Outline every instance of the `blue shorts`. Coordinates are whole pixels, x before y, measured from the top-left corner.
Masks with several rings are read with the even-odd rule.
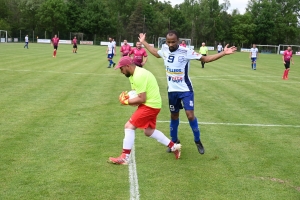
[[[107,58],[113,59],[114,55],[115,54],[109,54],[108,53]]]
[[[171,113],[177,113],[181,110],[180,109],[190,110],[194,110],[194,93],[192,92],[168,92],[169,104],[169,108]]]
[[[218,53],[222,52],[218,50]]]
[[[252,57],[251,60],[252,62],[256,62],[257,58],[256,57]]]

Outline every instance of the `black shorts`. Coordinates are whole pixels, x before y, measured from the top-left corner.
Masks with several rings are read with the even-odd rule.
[[[75,44],[74,43],[73,48],[77,48],[77,44]]]
[[[290,68],[290,61],[285,61],[286,65],[285,63],[284,65],[286,69]]]
[[[56,45],[54,45],[54,49],[56,49],[57,51],[58,46]]]

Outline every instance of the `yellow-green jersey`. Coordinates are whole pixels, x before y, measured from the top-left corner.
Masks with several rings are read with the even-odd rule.
[[[207,54],[208,50],[209,49],[205,46],[201,46],[199,52],[201,54]]]
[[[159,110],[162,106],[162,102],[161,98],[158,84],[155,77],[154,76],[151,72],[143,68],[137,67],[136,67],[133,75],[129,77],[129,80],[131,84],[131,88],[137,92],[137,94],[145,92],[146,94],[146,102],[143,104],[145,105],[152,108],[159,108]]]

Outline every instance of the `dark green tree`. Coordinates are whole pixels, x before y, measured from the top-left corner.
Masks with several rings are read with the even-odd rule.
[[[57,33],[58,31],[62,31],[66,29],[67,21],[66,10],[67,12],[67,7],[64,0],[47,0],[39,7],[37,16],[39,20],[39,26],[44,29],[48,31],[52,32],[52,35]]]

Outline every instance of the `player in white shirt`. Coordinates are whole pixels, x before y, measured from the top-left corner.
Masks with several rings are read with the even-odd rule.
[[[256,44],[253,44],[253,46],[250,50],[250,56],[249,54],[251,61],[251,66],[253,70],[256,70],[256,61],[258,58],[258,53],[259,55],[258,48],[256,48]]]
[[[232,54],[236,51],[236,47],[227,48],[228,45],[226,45],[223,52],[213,55],[207,56],[203,56],[199,54],[192,50],[185,48],[179,46],[179,37],[176,31],[171,30],[167,33],[166,40],[166,44],[162,46],[162,50],[158,50],[148,44],[145,40],[146,34],[140,33],[139,38],[140,41],[151,54],[158,58],[163,58],[166,71],[167,78],[168,84],[168,90],[169,108],[171,113],[170,128],[170,135],[173,142],[180,143],[178,136],[179,117],[179,113],[180,109],[184,108],[185,112],[194,135],[194,141],[200,154],[204,154],[205,150],[200,139],[200,131],[197,119],[194,114],[194,96],[193,87],[190,79],[188,75],[189,71],[190,64],[189,60],[197,60],[205,62],[210,62],[218,59],[228,54]],[[170,148],[166,151],[170,152]]]
[[[24,49],[26,46],[28,50],[28,44],[29,40],[28,39],[28,35],[26,35],[25,38],[25,42]]]
[[[113,42],[116,47],[116,43],[114,39],[112,37],[112,44]]]
[[[109,38],[109,42],[106,52],[108,60],[109,63],[108,68],[112,68],[111,67],[112,64],[114,68],[115,65],[117,64],[112,61],[113,58],[116,54],[116,47],[115,42],[111,39],[113,38]]]
[[[222,45],[221,44],[220,42],[219,45],[218,44],[217,48],[219,54],[223,49]]]

